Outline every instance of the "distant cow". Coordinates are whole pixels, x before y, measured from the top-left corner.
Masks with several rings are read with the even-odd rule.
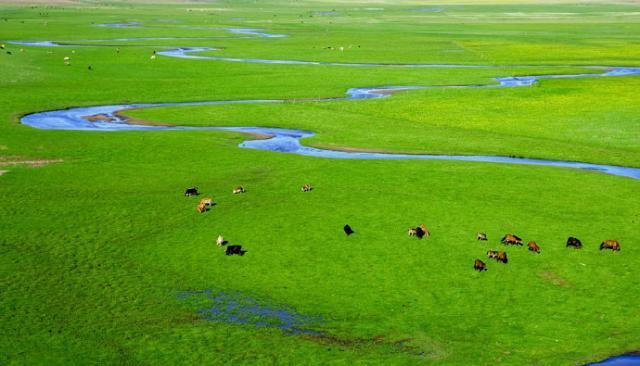
[[[213,206],[213,202],[212,198],[210,198],[206,197],[208,198],[203,198],[200,202],[200,204],[202,204],[206,206]]]
[[[506,252],[502,251],[501,251],[497,253],[496,260],[499,262],[505,263],[505,265],[508,261],[507,255]]]
[[[500,251],[495,251],[491,250],[487,252],[487,257],[491,259],[495,259],[499,262],[506,263],[508,262],[508,260],[506,252]]]
[[[486,233],[478,232],[476,236],[476,239],[479,241],[488,241]]]
[[[238,255],[243,256],[246,252],[246,250],[242,250],[242,246],[240,245],[230,245],[226,247],[226,248],[225,254],[228,256],[234,255]]]
[[[414,230],[416,231],[416,236],[420,239],[422,239],[426,234],[424,230],[420,227],[416,227]]]
[[[207,206],[205,204],[199,203],[197,207],[197,211],[200,213],[203,213],[207,211]]]
[[[580,240],[574,237],[569,237],[567,240],[566,247],[570,247],[571,246],[577,248],[575,249],[580,249],[582,248],[582,244]]]
[[[348,236],[354,233],[354,232],[351,227],[347,224],[348,225],[345,225],[343,229],[346,235]]]
[[[540,253],[540,248],[538,244],[534,241],[530,241],[529,243],[528,241],[528,250],[536,253]]]
[[[225,244],[226,244],[227,241],[226,241],[222,235],[219,235],[216,240],[216,242],[217,246],[221,246]]]
[[[430,233],[429,232],[424,224],[419,225],[421,226],[415,227],[416,228],[410,227],[408,230],[408,235],[411,236],[415,236],[421,239],[425,236],[429,237]]]
[[[428,229],[426,228],[425,224],[421,224],[419,227],[422,231],[426,237],[430,237],[430,233]]]
[[[304,184],[301,189],[302,192],[308,192],[312,190],[313,189],[310,184]]]
[[[198,188],[196,187],[186,188],[184,195],[188,197],[194,195],[199,195]]]
[[[233,194],[237,194],[244,193],[246,192],[243,186],[239,186],[233,189]]]
[[[522,239],[517,236],[513,234],[506,234],[501,240],[502,243],[506,244],[519,245],[523,245],[523,243]]]
[[[614,251],[620,251],[620,245],[618,241],[616,240],[604,240],[600,245],[600,250],[605,249],[610,249]]]
[[[485,271],[487,270],[486,265],[484,262],[479,259],[476,259],[474,263],[474,269],[480,271]]]

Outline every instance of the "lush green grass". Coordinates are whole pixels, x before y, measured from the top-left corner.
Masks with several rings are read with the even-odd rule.
[[[285,39],[149,42],[144,46],[123,46],[119,55],[110,47],[59,49],[8,46],[13,55],[0,54],[0,121],[0,155],[3,159],[60,158],[65,162],[40,168],[9,167],[0,180],[0,364],[315,364],[574,365],[639,348],[638,290],[640,183],[630,179],[569,169],[437,161],[342,161],[237,149],[244,136],[227,132],[203,131],[97,133],[35,130],[18,124],[20,114],[79,105],[138,102],[342,96],[348,87],[375,85],[445,85],[487,83],[495,76],[585,71],[561,66],[572,64],[638,64],[638,23],[634,5],[523,5],[442,6],[442,13],[415,13],[413,5],[377,5],[235,2],[178,6],[110,4],[61,8],[1,7],[0,43],[13,39],[56,40],[101,39],[124,37],[224,35],[219,32],[173,28],[108,29],[89,26],[94,22],[139,20],[168,27],[167,19],[182,20],[178,24],[257,27],[292,35]],[[415,152],[518,155],[639,166],[637,77],[542,81],[538,87],[471,90],[418,90],[379,100],[168,108],[129,112],[136,117],[181,124],[260,125],[309,128],[319,133],[309,144]],[[203,321],[192,304],[177,297],[180,291],[204,289],[240,293],[267,305],[292,307],[301,314],[324,317],[321,330],[332,337],[292,336],[275,329]],[[148,60],[154,45],[197,45],[227,47],[220,55],[321,60],[551,65],[528,68],[446,69],[354,68],[262,65],[160,58]],[[521,248],[506,248],[510,261],[507,265],[490,262],[486,273],[472,271],[473,260],[503,246],[497,240],[508,231],[541,244],[539,256]],[[195,184],[219,204],[203,216],[195,212],[196,198],[183,198],[182,189]],[[249,250],[245,257],[226,257],[213,241],[219,233]],[[406,237],[406,227],[425,222],[434,236],[422,241]],[[598,252],[597,245],[608,237],[622,242],[621,253]],[[569,234],[581,238],[586,246],[581,252],[564,248]],[[320,47],[352,43],[365,47],[340,54]],[[544,15],[528,21],[515,13],[577,13],[572,15]],[[245,195],[232,195],[230,190],[241,183],[249,190]],[[474,241],[476,231],[488,232],[488,244]],[[340,16],[308,16],[335,7]],[[348,239],[340,230],[347,222],[357,231]],[[317,188],[302,195],[298,187],[309,181]],[[461,43],[465,52],[444,52]],[[72,56],[72,67],[62,65],[65,55]]]

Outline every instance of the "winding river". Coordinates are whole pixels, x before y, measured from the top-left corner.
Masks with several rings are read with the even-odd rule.
[[[222,130],[271,136],[270,138],[257,140],[247,140],[238,145],[242,148],[265,150],[326,158],[343,159],[420,159],[523,164],[575,168],[601,172],[640,180],[640,168],[554,160],[533,159],[497,156],[464,155],[401,154],[366,152],[350,152],[315,148],[303,145],[299,140],[315,135],[311,131],[292,129],[261,127],[216,127],[156,126],[132,124],[120,112],[130,109],[176,106],[211,105],[250,103],[281,103],[291,101],[284,99],[271,99],[269,100],[236,100],[178,103],[132,104],[81,107],[35,113],[24,116],[20,121],[24,124],[38,129],[62,130],[111,131],[134,130]],[[600,74],[557,75],[497,78],[498,84],[466,86],[471,88],[488,87],[508,87],[533,85],[538,79],[547,78],[614,76],[640,74],[640,68],[612,68],[604,71]],[[347,91],[348,97],[336,98],[314,99],[318,101],[354,100],[389,97],[394,92],[433,87],[407,86],[393,86],[389,87],[353,88]]]
[[[168,106],[213,105],[240,103],[280,103],[291,100],[281,99],[279,100],[236,100],[178,103],[136,104],[83,107],[35,113],[23,117],[21,122],[34,128],[103,131],[134,130],[223,130],[272,136],[268,139],[243,141],[239,146],[245,148],[265,150],[326,158],[343,159],[420,159],[523,164],[575,168],[594,171],[636,179],[640,179],[640,168],[554,160],[532,159],[500,156],[462,155],[402,154],[365,152],[352,152],[322,149],[305,146],[299,140],[315,135],[310,131],[292,129],[257,127],[198,127],[176,126],[150,126],[128,123],[127,117],[122,117],[120,112],[129,109],[147,108]],[[347,97],[312,99],[318,101],[352,100],[389,97],[392,92],[429,88],[481,88],[531,86],[541,79],[605,77],[640,75],[640,67],[622,67],[588,66],[591,70],[598,69],[599,73],[552,75],[508,76],[495,78],[495,83],[479,85],[439,86],[393,86],[352,88],[347,91]],[[477,68],[496,67],[489,65],[417,64],[343,63],[311,61],[218,57],[199,53],[217,50],[209,47],[174,47],[157,52],[158,55],[175,58],[273,64],[346,66],[365,67],[406,67]],[[260,30],[247,28],[228,28],[185,26],[176,26],[191,29],[224,30],[243,37],[281,38],[287,35],[266,33]],[[53,47],[86,47],[92,44],[45,41],[13,41],[9,43],[30,46]],[[121,38],[109,40],[87,40],[83,42],[185,39],[205,39],[209,38],[181,38],[159,37],[157,38]],[[138,22],[96,24],[97,26],[125,28],[143,26]]]

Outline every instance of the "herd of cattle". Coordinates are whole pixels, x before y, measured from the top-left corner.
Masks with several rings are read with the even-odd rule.
[[[420,239],[431,235],[425,224],[421,224],[416,227],[410,227],[408,230],[408,235]],[[494,259],[498,262],[506,264],[508,261],[507,253],[503,251],[488,250],[486,254],[489,259]],[[511,245],[522,246],[524,243],[523,239],[513,234],[507,234],[499,241],[506,245]],[[204,213],[215,204],[212,199],[207,197],[200,200],[197,207],[198,213]],[[604,240],[600,245],[600,250],[606,249],[610,249],[614,251],[620,251],[620,243],[616,240]],[[226,245],[226,255],[243,255],[247,252],[239,245]],[[569,237],[566,243],[566,247],[572,247],[578,249],[582,249],[582,242],[578,239],[574,237]],[[474,269],[480,271],[487,271],[487,265],[481,259],[475,259],[474,265]],[[529,251],[539,254],[541,250],[540,246],[534,241],[528,241],[527,246]],[[200,195],[197,187],[186,188],[184,195],[187,197]],[[487,233],[478,232],[476,235],[476,240],[481,241],[488,241]],[[342,229],[348,237],[356,232],[347,224]],[[221,234],[216,239],[217,246],[222,246],[228,243]],[[247,192],[243,186],[239,186],[232,190],[233,195]],[[304,184],[301,189],[302,192],[308,192],[312,190],[311,184]]]
[[[212,198],[207,197],[200,200],[196,209],[198,213],[205,213],[215,204]],[[225,251],[226,255],[238,255],[243,256],[247,251],[242,249],[242,245],[227,245]],[[186,189],[184,193],[185,197],[197,196],[200,194],[197,187],[194,186]],[[232,190],[233,195],[247,192],[243,186],[238,186]],[[216,239],[217,246],[222,246],[228,243],[221,234]],[[302,192],[309,192],[314,188],[309,184],[304,184],[301,189]]]
[[[502,243],[506,245],[516,245],[523,246],[523,240],[515,234],[506,234],[501,240]],[[499,251],[489,250],[487,253],[487,257],[491,259],[495,259],[497,262],[508,263],[507,253],[503,251]],[[600,250],[606,249],[610,249],[614,251],[620,251],[620,243],[616,240],[604,240],[600,245]],[[582,244],[580,240],[574,237],[569,237],[566,243],[566,247],[572,247],[576,249],[582,249]],[[474,263],[474,269],[481,271],[487,271],[487,266],[481,259],[476,259]],[[539,254],[541,249],[539,245],[534,241],[529,241],[527,246],[529,251],[534,252]],[[488,241],[486,233],[477,233],[476,238],[481,241]]]

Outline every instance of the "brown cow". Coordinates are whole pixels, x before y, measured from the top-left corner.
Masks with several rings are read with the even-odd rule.
[[[207,206],[211,206],[213,205],[213,201],[212,198],[204,198],[200,201],[199,205],[200,204]]]
[[[536,253],[540,253],[540,248],[538,244],[534,241],[530,241],[528,244],[528,250]]]
[[[508,260],[506,252],[500,251],[495,251],[491,250],[487,252],[487,257],[491,259],[495,259],[499,262],[506,263],[508,262]]]
[[[424,236],[429,237],[430,237],[430,233],[426,227],[425,224],[420,224],[419,228],[421,229],[424,234]]]
[[[200,213],[203,213],[207,211],[207,206],[205,204],[201,203],[199,203],[197,207],[197,211]]]
[[[487,271],[486,264],[479,259],[476,259],[474,263],[474,269],[480,271]]]
[[[517,236],[513,234],[506,234],[501,240],[502,243],[506,244],[519,245],[523,245],[523,243],[522,239]]]
[[[620,245],[618,241],[616,240],[604,240],[600,245],[600,250],[605,249],[610,249],[614,251],[620,251]]]
[[[505,263],[505,265],[508,261],[506,252],[500,251],[502,252],[498,252],[497,255],[496,260],[499,262]]]
[[[308,192],[312,190],[313,189],[310,184],[304,184],[301,189],[302,192]]]

